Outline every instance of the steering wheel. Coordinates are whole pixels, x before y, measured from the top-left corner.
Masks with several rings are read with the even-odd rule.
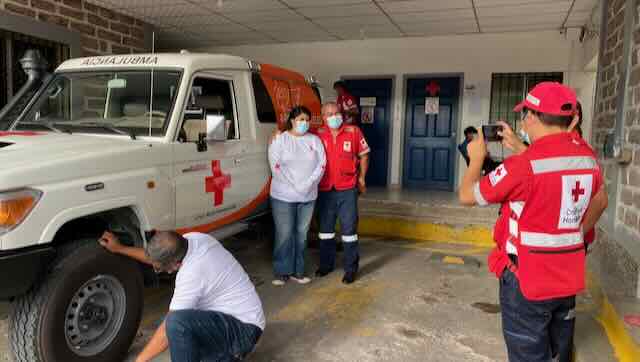
[[[149,116],[153,117],[166,118],[166,112],[157,110],[152,110],[154,111],[148,111],[143,114],[143,117],[149,117]]]

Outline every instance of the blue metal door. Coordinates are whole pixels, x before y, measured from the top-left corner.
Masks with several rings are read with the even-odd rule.
[[[403,181],[405,187],[453,191],[454,185],[455,145],[455,133],[457,128],[458,108],[460,88],[460,77],[441,77],[439,78],[412,78],[407,80],[407,95]],[[431,98],[429,103],[433,104],[436,97],[439,107],[430,107],[432,114],[427,114],[425,107],[427,97]]]
[[[387,186],[388,162],[389,126],[391,114],[391,102],[393,79],[354,79],[345,81],[345,82],[351,94],[360,100],[364,97],[376,98],[375,106],[372,113],[370,108],[364,107],[360,107],[360,121],[359,125],[371,149],[369,170],[367,174],[366,181],[368,186]]]

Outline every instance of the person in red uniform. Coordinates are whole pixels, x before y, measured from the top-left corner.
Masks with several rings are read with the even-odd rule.
[[[345,124],[335,103],[327,103],[322,108],[322,117],[325,124],[316,131],[324,146],[327,160],[324,175],[320,182],[317,203],[319,222],[320,256],[320,265],[315,274],[319,277],[324,277],[335,269],[336,249],[335,231],[336,219],[340,220],[343,248],[343,262],[344,272],[343,283],[350,284],[355,281],[359,265],[359,250],[357,229],[358,217],[357,197],[359,192],[363,194],[366,190],[365,176],[368,170],[370,149],[361,131],[357,126]]]
[[[585,288],[585,259],[583,230],[591,230],[607,207],[607,196],[596,156],[583,139],[568,129],[576,110],[576,95],[570,88],[555,82],[544,82],[537,85],[514,110],[522,113],[522,128],[532,143],[524,152],[507,158],[502,165],[488,175],[481,178],[482,162],[487,152],[483,137],[479,137],[468,145],[470,163],[459,190],[460,202],[466,205],[502,204],[502,214],[496,225],[497,244],[490,257],[490,268],[500,279],[500,297],[503,333],[511,362],[571,361],[575,320],[575,295]]]
[[[359,110],[356,98],[350,94],[346,85],[343,81],[338,81],[333,84],[334,89],[338,94],[336,102],[338,107],[338,111],[342,114],[344,123],[348,124],[359,125]]]
[[[498,132],[502,139],[502,145],[516,154],[524,152],[528,146],[520,137],[516,135],[508,124],[502,120],[498,122],[502,127],[502,131]],[[580,137],[583,138],[582,128],[583,116],[582,105],[578,100],[576,112],[572,121],[568,128],[569,132],[573,132]],[[585,252],[588,252],[591,245],[595,240],[595,228],[594,228],[587,231],[584,236],[585,246]]]

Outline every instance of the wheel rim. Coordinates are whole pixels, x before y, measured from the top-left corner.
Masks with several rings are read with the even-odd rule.
[[[76,354],[83,357],[95,356],[105,350],[114,340],[122,325],[126,311],[126,294],[123,286],[120,281],[110,275],[98,275],[81,286],[76,292],[68,305],[65,317],[65,335],[68,346]]]

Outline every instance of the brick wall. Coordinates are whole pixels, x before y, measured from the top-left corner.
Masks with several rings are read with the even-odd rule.
[[[614,160],[600,159],[605,171],[606,182],[610,186],[615,172],[620,172],[618,202],[611,206],[616,207],[616,223],[622,225],[635,235],[640,236],[639,222],[640,206],[640,129],[637,116],[640,100],[634,98],[640,97],[640,69],[638,65],[637,54],[640,43],[640,31],[636,21],[632,62],[629,86],[626,91],[632,95],[625,104],[624,124],[625,143],[623,147],[634,152],[634,160],[630,165],[620,168]],[[614,130],[619,96],[623,98],[624,94],[619,94],[619,84],[626,80],[622,79],[623,71],[624,12],[625,0],[611,0],[607,9],[608,17],[606,32],[602,34],[605,40],[598,76],[598,95],[594,117],[593,128],[593,142],[601,157],[606,134]]]
[[[636,11],[633,22],[632,48],[629,55],[629,64],[627,69],[628,82],[623,93],[618,91],[620,84],[627,81],[623,76],[623,50],[624,36],[625,0],[609,0],[607,10],[607,23],[601,34],[604,40],[604,46],[598,72],[598,93],[595,105],[592,132],[593,145],[598,151],[610,194],[617,187],[617,195],[610,195],[609,208],[615,209],[615,219],[612,224],[614,229],[601,225],[598,231],[598,240],[602,249],[594,255],[599,264],[598,268],[604,272],[600,276],[611,288],[613,293],[634,296],[640,296],[638,279],[640,268],[640,257],[629,251],[628,244],[640,243],[640,69],[638,58],[640,47],[640,1],[635,1]],[[614,160],[602,158],[606,134],[614,131],[619,98],[627,96],[623,111],[624,133],[623,148],[632,153],[632,162],[627,165],[620,165]],[[617,185],[613,185],[617,173]]]
[[[637,20],[640,15],[640,2],[637,1],[630,58],[628,83],[626,89],[627,95],[627,99],[624,110],[624,122],[625,148],[629,149],[633,154],[633,162],[622,170],[623,179],[622,181],[619,208],[621,212],[617,215],[618,220],[631,234],[640,238],[640,124],[639,120],[640,112],[640,66],[638,63],[638,57],[640,49],[640,22]]]
[[[136,52],[144,52],[148,50],[145,46],[145,30],[146,24],[139,20],[95,5],[83,0],[0,0],[0,11],[5,11],[10,13],[28,17],[67,28],[81,34],[82,55],[88,56],[104,54],[120,54]]]

